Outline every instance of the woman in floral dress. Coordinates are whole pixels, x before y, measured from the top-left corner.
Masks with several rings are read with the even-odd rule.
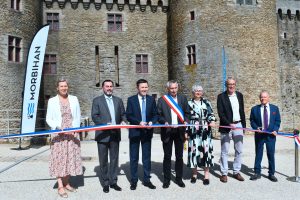
[[[58,186],[58,193],[61,197],[68,198],[66,191],[75,192],[77,190],[70,185],[69,180],[70,174],[71,176],[82,175],[82,164],[80,148],[80,141],[78,137],[77,133],[71,132],[66,133],[60,133],[52,135],[51,145],[50,166],[49,165],[50,172],[50,176],[57,178]],[[79,103],[77,97],[68,94],[68,84],[67,80],[62,78],[57,83],[57,92],[58,94],[54,97],[49,99],[48,104],[47,110],[46,121],[49,126],[52,130],[58,129],[61,130],[69,128],[75,128],[80,126],[80,120],[81,116]]]
[[[188,102],[190,109],[190,124],[194,124],[197,126],[189,127],[187,132],[188,134],[188,167],[192,168],[192,174],[191,183],[195,183],[197,179],[197,167],[204,167],[204,177],[203,184],[208,186],[209,182],[209,167],[213,167],[213,154],[212,133],[211,126],[215,126],[216,119],[209,101],[203,98],[203,90],[202,86],[198,85],[194,85],[192,88],[193,98]]]

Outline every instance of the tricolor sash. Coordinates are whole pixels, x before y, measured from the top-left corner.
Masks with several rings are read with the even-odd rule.
[[[170,95],[166,95],[162,96],[162,97],[169,107],[175,112],[179,119],[181,123],[184,123],[184,116],[183,112],[181,108],[174,100]]]

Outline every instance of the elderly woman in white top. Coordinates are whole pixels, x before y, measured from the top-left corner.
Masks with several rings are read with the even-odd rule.
[[[82,165],[80,147],[80,141],[78,137],[77,133],[71,132],[66,133],[62,133],[54,134],[51,141],[50,170],[50,175],[57,178],[58,186],[58,194],[62,197],[67,198],[68,196],[65,190],[72,192],[76,192],[76,189],[71,186],[69,182],[69,177],[78,175],[82,174]],[[49,99],[48,104],[47,110],[46,121],[52,130],[59,129],[61,130],[69,128],[75,128],[80,126],[80,120],[81,116],[79,103],[77,97],[68,94],[68,83],[66,79],[62,78],[57,82],[57,95]]]
[[[212,133],[211,126],[215,126],[216,119],[212,109],[211,103],[207,99],[203,98],[203,89],[201,85],[196,84],[192,88],[193,98],[188,102],[190,110],[190,124],[194,124],[197,126],[189,127],[187,131],[188,135],[188,167],[192,168],[192,174],[191,183],[195,183],[197,179],[197,167],[204,167],[204,177],[203,184],[208,186],[209,182],[209,167],[213,167],[213,154]]]

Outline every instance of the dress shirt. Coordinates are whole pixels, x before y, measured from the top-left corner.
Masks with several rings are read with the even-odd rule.
[[[114,107],[113,100],[112,96],[110,96],[104,95],[109,109],[111,117],[111,124],[115,125],[116,123],[115,115],[115,111]]]
[[[178,118],[177,114],[172,110],[174,109],[171,109],[171,112],[172,124],[178,124]],[[177,99],[177,95],[174,99],[171,95],[171,99],[172,97],[173,99],[176,103],[178,103]]]
[[[261,111],[261,114],[262,128],[264,127],[264,105],[261,105],[261,109],[260,107]],[[266,107],[268,114],[268,126],[270,123],[270,107],[268,102],[266,105]]]
[[[233,115],[233,122],[238,121],[242,120],[241,119],[239,111],[239,104],[238,99],[236,93],[235,93],[231,95],[227,95],[229,96],[229,99],[231,104]]]

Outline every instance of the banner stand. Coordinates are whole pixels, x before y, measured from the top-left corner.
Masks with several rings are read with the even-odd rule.
[[[300,179],[299,174],[300,176],[299,169],[300,165],[299,160],[300,162],[299,155],[299,147],[296,143],[295,141],[295,176],[291,177],[288,178],[289,181],[300,183]],[[299,130],[294,130],[294,137],[299,137]]]
[[[25,74],[24,82],[22,107],[22,112],[20,134],[31,132],[34,132],[36,123],[37,111],[39,96],[41,79],[43,68],[45,54],[48,35],[49,30],[50,26],[49,23],[38,30],[34,36],[31,42],[27,57],[26,69]],[[19,139],[19,147],[14,150],[20,150],[29,149],[30,145],[26,148],[22,148],[22,138]]]

